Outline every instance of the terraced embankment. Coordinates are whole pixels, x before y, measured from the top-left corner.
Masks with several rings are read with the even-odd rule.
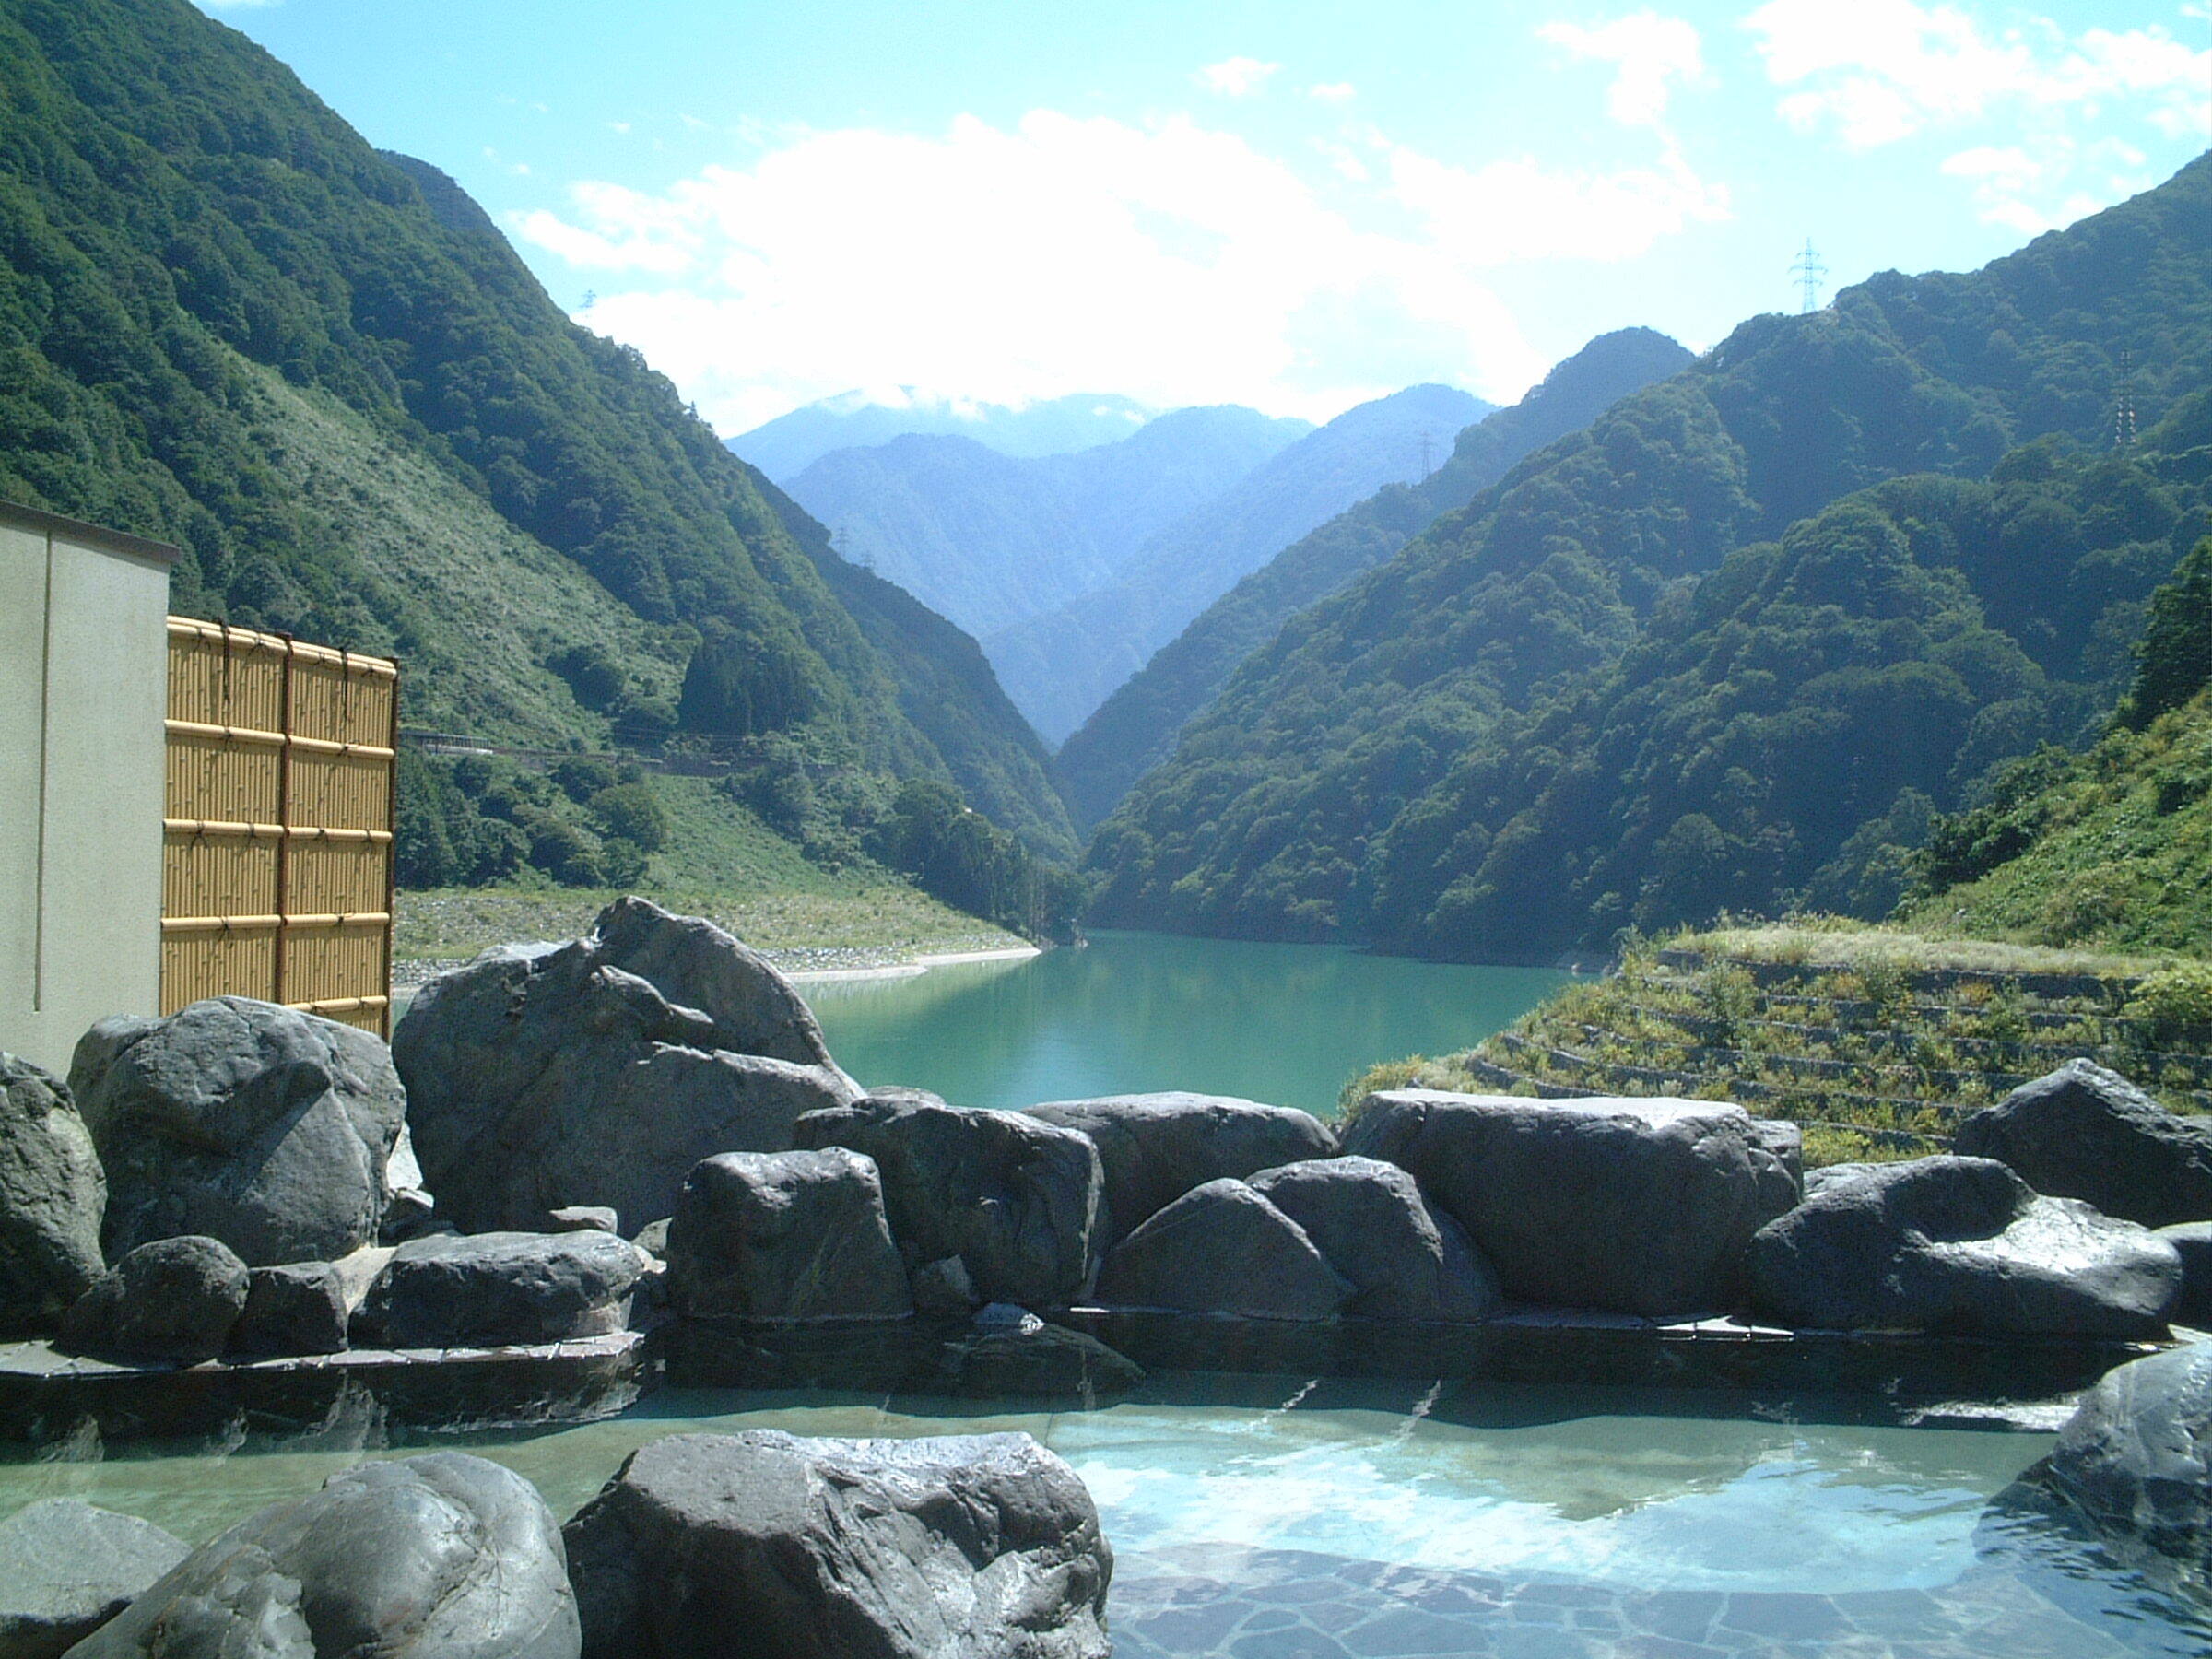
[[[2088,1057],[2129,1077],[2180,1112],[2212,1112],[2212,1031],[2146,1016],[2145,985],[2170,963],[1937,942],[1877,933],[1739,929],[1679,938],[1632,952],[1606,979],[1568,988],[1508,1030],[1459,1054],[1380,1065],[1347,1088],[1347,1106],[1372,1088],[1415,1086],[1560,1097],[1596,1095],[1668,1095],[1735,1100],[1757,1112],[1806,1124],[1807,1162],[1906,1157],[1943,1149],[1958,1120],[2073,1058]]]

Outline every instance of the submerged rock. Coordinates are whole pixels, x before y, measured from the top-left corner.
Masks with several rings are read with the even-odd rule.
[[[100,1237],[106,1195],[105,1178],[90,1135],[65,1085],[29,1062],[0,1051],[0,1336],[49,1332],[64,1312],[84,1293],[105,1269]]]
[[[840,1147],[777,1153],[730,1153],[700,1161],[686,1180],[665,1233],[669,1294],[676,1311],[696,1318],[775,1322],[902,1318],[913,1312],[907,1273],[891,1237],[877,1166],[863,1154]]]
[[[1890,1329],[1995,1335],[2122,1338],[2157,1336],[2182,1285],[2181,1263],[2171,1245],[2134,1223],[2108,1218],[2078,1201],[2038,1196],[2006,1166],[1989,1159],[1943,1156],[1865,1168],[1848,1178],[1827,1182],[1805,1204],[1761,1230],[1747,1253],[1754,1305],[1763,1316],[1797,1327],[1837,1330]]]
[[[869,1157],[880,1173],[891,1232],[912,1267],[958,1257],[977,1296],[1047,1307],[1067,1306],[1078,1297],[1087,1277],[1102,1181],[1099,1156],[1087,1135],[1015,1112],[957,1108],[919,1090],[877,1092],[849,1106],[807,1114],[794,1124],[794,1139],[801,1147],[844,1147]]]
[[[1450,1217],[1433,1214],[1410,1174],[1395,1166],[1356,1155],[1292,1164],[1253,1174],[1248,1184],[1300,1226],[1324,1260],[1355,1288],[1347,1313],[1389,1320],[1478,1322],[1492,1314],[1501,1299],[1497,1274]]]
[[[65,1313],[55,1344],[64,1350],[121,1359],[197,1364],[223,1354],[248,1300],[249,1274],[246,1265],[222,1241],[206,1236],[189,1235],[155,1241],[127,1253]]]
[[[80,1659],[335,1659],[339,1655],[418,1655],[422,1659],[575,1659],[581,1650],[575,1601],[568,1581],[561,1535],[537,1491],[520,1477],[480,1457],[443,1452],[400,1461],[366,1464],[334,1477],[315,1494],[273,1505],[193,1553],[73,1653]]]
[[[606,909],[589,937],[556,947],[495,949],[421,989],[394,1036],[394,1058],[409,1087],[409,1112],[417,1155],[443,1215],[466,1229],[534,1229],[549,1211],[582,1206],[615,1209],[621,1232],[669,1215],[685,1177],[701,1159],[730,1150],[773,1151],[790,1147],[792,1124],[805,1112],[857,1100],[862,1090],[832,1063],[815,1019],[793,987],[763,959],[705,920],[676,917],[640,899],[624,899]]]
[[[398,1246],[353,1316],[356,1343],[400,1348],[537,1345],[621,1329],[627,1311],[626,1300],[651,1260],[642,1251],[610,1233],[591,1230],[560,1234],[500,1233],[420,1238]]]
[[[2047,1462],[2048,1482],[2098,1528],[2206,1569],[2212,1567],[2212,1344],[2198,1343],[2159,1353],[2117,1367],[2084,1394]]]
[[[1281,1165],[1335,1155],[1336,1136],[1317,1119],[1301,1111],[1234,1098],[1180,1092],[1162,1092],[1042,1103],[1026,1109],[1037,1120],[1086,1135],[1097,1148],[1105,1182],[1096,1250],[1104,1252],[1180,1196],[1212,1180],[1243,1177]]]
[[[585,1653],[598,1659],[667,1659],[735,1648],[759,1659],[1106,1659],[1105,1604],[1112,1559],[1089,1495],[1068,1466],[1023,1433],[900,1441],[801,1439],[770,1430],[733,1436],[673,1435],[645,1445],[566,1527],[570,1569],[582,1618]]]
[[[1100,1271],[1096,1293],[1105,1305],[1296,1321],[1332,1319],[1350,1301],[1355,1288],[1331,1266],[1302,1228],[1250,1184],[1227,1178],[1205,1183],[1166,1206],[1115,1246]]]
[[[112,1258],[153,1240],[193,1233],[218,1238],[250,1265],[336,1258],[376,1240],[388,1197],[387,1171],[401,1133],[407,1100],[385,1043],[370,1032],[273,1004],[228,995],[195,1003],[166,1019],[112,1018],[95,1025],[76,1048],[70,1085],[98,1148],[109,1187],[102,1241]]]
[[[54,1659],[119,1613],[189,1555],[189,1546],[151,1523],[96,1507],[75,1498],[53,1498],[32,1502],[0,1523],[0,1659]]]
[[[1712,1310],[1734,1301],[1745,1246],[1760,1226],[1789,1208],[1800,1195],[1794,1126],[1754,1120],[1739,1107],[1711,1102],[1653,1099],[1539,1100],[1402,1089],[1368,1096],[1346,1136],[1346,1152],[1394,1163],[1412,1174],[1430,1205],[1459,1222],[1517,1301],[1653,1315]]]
[[[939,1374],[959,1393],[986,1397],[1073,1396],[1086,1400],[1124,1392],[1144,1380],[1145,1372],[1135,1362],[1096,1338],[1018,1310],[1015,1320],[989,1318],[994,1309],[984,1309],[962,1335],[945,1345],[939,1359]]]
[[[2187,1118],[2171,1112],[2121,1076],[2083,1058],[2018,1088],[2002,1101],[1968,1116],[1954,1135],[1953,1150],[1959,1155],[1994,1159],[2012,1168],[2038,1194],[2084,1200],[2105,1214],[2153,1227],[2212,1218],[2212,1120]]]

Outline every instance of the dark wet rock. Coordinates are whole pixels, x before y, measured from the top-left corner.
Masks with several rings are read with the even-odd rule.
[[[1102,1178],[1098,1154],[1087,1135],[1015,1112],[958,1108],[920,1091],[877,1092],[849,1106],[808,1114],[794,1124],[794,1140],[801,1147],[843,1146],[873,1159],[880,1173],[891,1232],[911,1266],[959,1257],[978,1297],[1062,1307],[1077,1300],[1087,1277]]]
[[[911,1275],[913,1298],[918,1311],[930,1313],[964,1312],[976,1308],[979,1299],[972,1281],[959,1257],[954,1256],[921,1264]]]
[[[2212,1343],[2197,1343],[2159,1353],[2117,1367],[2083,1395],[2051,1454],[2044,1473],[2049,1484],[2100,1529],[2204,1568],[2212,1567]]]
[[[251,1269],[248,1295],[241,1316],[232,1333],[231,1345],[240,1353],[264,1356],[329,1354],[347,1349],[349,1313],[345,1280],[337,1267],[330,1263],[300,1263]]]
[[[1204,1183],[1159,1212],[1114,1247],[1100,1271],[1096,1295],[1106,1305],[1297,1321],[1325,1320],[1344,1310],[1355,1288],[1330,1265],[1300,1225],[1243,1181],[1227,1178]]]
[[[54,1659],[119,1613],[189,1555],[189,1547],[158,1526],[135,1517],[116,1513],[70,1497],[33,1501],[0,1524],[0,1659]]]
[[[2169,1111],[2121,1076],[2083,1058],[2018,1088],[2001,1102],[1972,1114],[1959,1126],[1952,1147],[1959,1155],[1995,1159],[2012,1168],[2039,1194],[2083,1200],[2108,1215],[2154,1227],[2212,1218],[2212,1120],[2184,1117]]]
[[[2079,1201],[2038,1196],[2009,1169],[1994,1160],[1942,1156],[1868,1168],[1848,1179],[1828,1182],[1805,1204],[1761,1230],[1747,1253],[1754,1304],[1762,1316],[1801,1328],[1910,1330],[1987,1335],[2134,1339],[2159,1335],[2180,1288],[2183,1271],[2172,1246],[2134,1223],[2108,1218]]]
[[[1300,1226],[1328,1264],[1355,1288],[1347,1313],[1376,1319],[1478,1322],[1495,1311],[1501,1299],[1497,1274],[1451,1218],[1431,1213],[1411,1175],[1396,1166],[1359,1156],[1300,1162],[1254,1174],[1248,1183]]]
[[[1175,1091],[1042,1103],[1027,1109],[1038,1120],[1088,1135],[1098,1149],[1104,1175],[1104,1201],[1097,1229],[1100,1253],[1177,1198],[1211,1180],[1245,1177],[1265,1169],[1336,1154],[1336,1136],[1318,1120],[1302,1111],[1231,1098]]]
[[[559,947],[498,948],[421,988],[394,1036],[394,1058],[409,1087],[409,1113],[418,1158],[444,1214],[469,1230],[538,1227],[548,1210],[578,1206],[612,1207],[624,1232],[671,1213],[682,1181],[701,1159],[730,1150],[771,1151],[789,1148],[791,1125],[803,1112],[854,1100],[862,1091],[831,1061],[815,1019],[792,986],[763,959],[707,921],[672,916],[642,900],[623,899],[603,912],[591,936]]]
[[[196,1233],[220,1239],[251,1265],[335,1258],[377,1240],[388,1195],[387,1171],[401,1131],[407,1100],[385,1043],[367,1031],[269,1003],[228,996],[194,1003],[167,1019],[113,1018],[96,1025],[77,1045],[69,1083],[100,1153],[109,1187],[102,1241],[111,1259],[155,1239]]]
[[[65,1351],[122,1359],[196,1364],[222,1354],[246,1305],[250,1277],[245,1264],[219,1240],[189,1234],[143,1244],[124,1256],[65,1315],[55,1344]]]
[[[335,1476],[316,1493],[271,1506],[193,1553],[74,1653],[81,1659],[334,1659],[339,1655],[406,1655],[428,1659],[575,1659],[581,1650],[576,1607],[567,1577],[561,1535],[537,1491],[520,1477],[486,1460],[453,1452],[365,1465]]]
[[[418,1239],[397,1247],[353,1316],[355,1345],[410,1348],[534,1345],[606,1333],[623,1327],[629,1296],[651,1258],[614,1234],[594,1230],[562,1234],[496,1233]]]
[[[2200,1329],[2212,1329],[2212,1220],[2174,1224],[2156,1230],[2158,1236],[2175,1248],[2183,1266],[2183,1288],[2170,1313],[2171,1320]]]
[[[770,1430],[733,1436],[676,1435],[645,1445],[566,1527],[570,1566],[584,1626],[584,1652],[597,1659],[666,1659],[719,1651],[716,1633],[744,1631],[745,1653],[759,1659],[1106,1659],[1105,1603],[1112,1559],[1089,1495],[1068,1466],[1023,1433],[897,1441],[801,1439]]]
[[[86,1291],[104,1270],[100,1234],[106,1194],[105,1181],[94,1144],[65,1085],[29,1062],[0,1051],[0,1336],[51,1331],[64,1312]]]
[[[988,1397],[1075,1396],[1088,1399],[1124,1392],[1143,1380],[1146,1372],[1135,1361],[1090,1335],[1050,1323],[1018,1309],[1010,1310],[1015,1318],[987,1317],[1005,1304],[994,1304],[978,1314],[966,1333],[943,1347],[938,1372],[956,1392]]]
[[[1794,1125],[1755,1121],[1738,1106],[1659,1099],[1536,1100],[1404,1089],[1368,1096],[1346,1135],[1345,1151],[1393,1163],[1411,1173],[1432,1206],[1458,1221],[1499,1273],[1506,1294],[1519,1301],[1653,1315],[1710,1310],[1735,1300],[1745,1245],[1759,1228],[1796,1203],[1800,1192]]]
[[[619,1232],[619,1218],[613,1208],[601,1206],[569,1206],[548,1211],[543,1230],[553,1232],[585,1230]]]
[[[702,1160],[686,1179],[666,1234],[671,1305],[691,1317],[772,1322],[901,1318],[912,1312],[906,1269],[893,1242],[877,1167],[868,1157],[842,1147],[775,1153],[730,1153]]]

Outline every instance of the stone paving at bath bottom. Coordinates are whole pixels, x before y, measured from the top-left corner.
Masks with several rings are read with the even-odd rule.
[[[1815,1594],[1641,1590],[1599,1584],[1413,1568],[1300,1551],[1200,1545],[1159,1554],[1132,1550],[1118,1556],[1110,1605],[1115,1659],[1441,1659],[1460,1654],[1483,1659],[2112,1659],[2206,1653],[2206,1634],[2109,1605],[2067,1608],[2003,1567],[1980,1566],[1943,1588]]]

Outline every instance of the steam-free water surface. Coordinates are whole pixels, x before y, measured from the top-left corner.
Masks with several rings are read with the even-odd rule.
[[[1055,949],[1030,960],[947,965],[912,978],[811,982],[803,987],[840,1064],[866,1086],[921,1086],[961,1105],[999,1108],[1112,1093],[1178,1089],[1232,1095],[1330,1113],[1345,1081],[1376,1061],[1463,1050],[1513,1021],[1569,979],[1557,971],[1443,964],[1366,954],[1340,947],[1195,939],[1146,933],[1100,933],[1086,947]]]
[[[1024,1430],[1070,1462],[1092,1491],[1118,1560],[1109,1606],[1118,1659],[1211,1655],[1253,1659],[1454,1654],[1598,1659],[1836,1654],[1863,1659],[2200,1654],[2212,1648],[2212,1626],[2050,1520],[1989,1501],[2048,1449],[2048,1436],[1696,1415],[1714,1401],[1612,1391],[1187,1376],[1156,1378],[1132,1401],[1083,1412],[980,1408],[941,1401],[664,1391],[622,1418],[555,1431],[438,1439],[503,1462],[535,1481],[558,1516],[574,1512],[640,1444],[670,1432],[773,1427],[803,1434],[871,1436]],[[365,1416],[291,1443],[248,1441],[218,1456],[118,1450],[105,1461],[49,1461],[0,1467],[0,1514],[36,1498],[67,1494],[150,1519],[195,1542],[370,1455],[394,1455]]]

